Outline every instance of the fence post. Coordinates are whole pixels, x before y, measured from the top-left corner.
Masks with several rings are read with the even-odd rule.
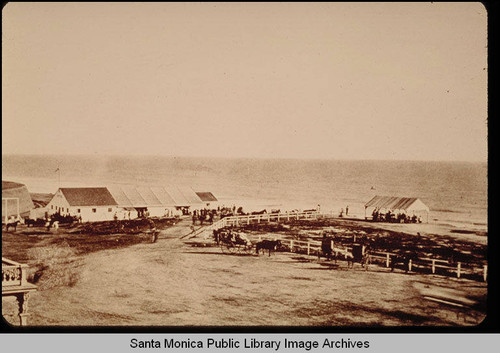
[[[247,225],[251,224],[250,223],[250,216],[247,216]]]
[[[277,217],[277,222],[281,221],[280,220],[280,215],[278,212]]]
[[[483,279],[486,283],[487,279],[487,265],[484,265],[483,268]]]
[[[457,262],[457,278],[460,278],[461,272],[461,263],[459,262]]]
[[[258,223],[262,222],[261,221],[261,215],[259,215],[258,218]]]
[[[408,263],[408,271],[411,272],[412,268],[412,260],[410,259]]]
[[[435,259],[433,259],[432,262],[432,272],[434,275],[435,271]]]
[[[347,261],[348,254],[347,256],[348,252],[348,248],[346,247],[345,247],[345,258]]]
[[[353,242],[356,243],[356,234],[354,234],[353,238]]]
[[[390,263],[390,257],[389,253],[386,253],[386,267],[389,267]]]
[[[288,212],[287,214],[287,221],[291,220],[290,219],[290,216]]]
[[[307,247],[307,255],[310,255],[310,243],[308,240]]]
[[[290,240],[290,252],[293,252],[293,240]]]

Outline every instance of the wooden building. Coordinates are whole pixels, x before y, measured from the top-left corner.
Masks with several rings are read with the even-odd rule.
[[[90,221],[100,221],[113,220],[118,210],[118,205],[114,198],[106,187],[80,187],[76,188],[61,188],[56,192],[51,200],[46,206],[49,215],[57,213],[63,215],[68,215],[80,217],[83,222]]]

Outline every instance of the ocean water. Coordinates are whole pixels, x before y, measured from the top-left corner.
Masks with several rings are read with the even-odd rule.
[[[211,191],[223,203],[241,205],[245,211],[258,210],[265,208],[298,209],[316,208],[319,203],[323,211],[335,213],[348,206],[350,215],[364,217],[364,204],[375,195],[417,197],[430,207],[429,222],[447,224],[482,230],[487,230],[487,163],[451,162],[312,160],[276,159],[239,159],[142,156],[59,156],[3,155],[2,160],[2,179],[24,183],[31,192],[55,192],[58,186],[102,186],[114,184],[190,186],[194,191]]]

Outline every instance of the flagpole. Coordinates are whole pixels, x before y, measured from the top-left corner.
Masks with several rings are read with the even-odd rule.
[[[55,172],[59,173],[58,174],[58,190],[60,187],[60,170],[59,165]]]

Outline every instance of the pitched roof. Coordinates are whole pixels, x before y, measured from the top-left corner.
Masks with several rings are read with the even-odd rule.
[[[176,206],[188,206],[191,204],[190,203],[179,189],[175,187],[165,187],[166,192],[169,194],[174,201]]]
[[[174,200],[169,194],[163,187],[151,187],[151,190],[154,194],[160,201],[163,206],[175,206],[176,204]]]
[[[68,202],[70,206],[104,206],[117,205],[117,203],[109,191],[106,187],[86,187],[84,188],[62,188],[60,189],[63,194]]]
[[[138,187],[137,190],[145,201],[148,206],[162,206],[162,204],[160,201],[152,191],[150,187]]]
[[[112,196],[120,207],[132,207],[133,205],[131,201],[124,192],[121,187],[117,186],[108,186],[108,189]]]
[[[136,187],[134,187],[125,186],[121,188],[132,206],[135,207],[147,207],[148,205],[146,201],[138,191]]]
[[[188,204],[198,204],[202,203],[202,201],[198,196],[191,188],[187,187],[180,187],[178,188],[182,195],[188,200]]]
[[[197,196],[203,201],[205,202],[218,201],[215,197],[211,192],[196,192]]]
[[[6,181],[2,181],[2,198],[13,198],[13,200],[2,200],[2,217],[4,217],[7,212],[7,216],[17,215],[18,205],[20,215],[24,215],[29,214],[29,211],[35,207],[33,203],[27,187],[23,184],[12,182]]]
[[[422,210],[429,211],[429,209],[420,199],[416,198],[403,197],[385,196],[379,196],[377,195],[365,204],[365,207],[372,207],[381,209],[400,210],[418,210]]]
[[[19,188],[24,186],[26,185],[14,182],[8,181],[3,181],[2,179],[2,190],[5,190],[13,188]]]

